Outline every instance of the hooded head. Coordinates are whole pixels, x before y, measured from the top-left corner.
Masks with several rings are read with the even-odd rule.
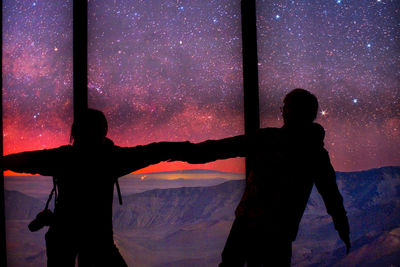
[[[318,101],[315,95],[304,89],[297,88],[288,93],[285,97],[283,101],[284,105],[282,108],[282,114],[285,126],[302,125],[312,123],[316,119],[318,108]]]
[[[92,147],[102,145],[105,141],[108,129],[108,124],[104,113],[98,110],[92,109],[87,109],[81,115],[80,113],[79,119],[74,121],[71,131],[71,142],[73,142],[74,146],[87,147]]]

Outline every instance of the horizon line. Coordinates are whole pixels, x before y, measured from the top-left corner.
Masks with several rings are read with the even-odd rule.
[[[139,175],[146,175],[167,174],[177,173],[190,174],[201,174],[201,172],[209,172],[229,174],[240,175],[245,175],[245,172],[241,172],[225,171],[220,170],[208,169],[195,168],[193,169],[186,169],[170,170],[164,171],[144,172],[140,172],[140,170],[130,173],[124,176]],[[12,171],[4,171],[3,173],[4,177],[22,177],[37,176],[46,177],[46,176],[38,174],[21,173],[17,173]],[[395,167],[400,167],[400,165],[384,165],[386,166],[368,168],[368,169],[353,170],[349,171],[345,171],[335,170],[336,173],[347,173],[358,172],[369,171],[378,169]],[[183,179],[181,178],[176,178],[179,179]]]

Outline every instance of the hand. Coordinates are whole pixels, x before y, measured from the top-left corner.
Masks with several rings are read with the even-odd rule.
[[[350,241],[346,242],[345,241],[346,247],[346,255],[348,255],[350,253],[351,247]]]
[[[191,164],[200,164],[209,162],[210,160],[209,159],[210,155],[209,155],[207,150],[203,148],[201,144],[194,144],[190,142],[186,141],[187,142],[179,142],[174,145],[174,151],[171,152],[171,158],[167,161],[184,161]],[[212,161],[216,160],[214,159],[210,161]]]
[[[192,152],[194,148],[194,144],[188,141],[184,141],[186,142],[178,142],[172,143],[173,145],[171,151],[168,152],[170,156],[169,162],[172,161],[187,161],[191,154],[191,150]]]
[[[349,254],[350,252],[351,246],[350,237],[349,239],[349,234],[343,234],[339,233],[339,235],[342,241],[345,243],[346,247],[346,254]]]

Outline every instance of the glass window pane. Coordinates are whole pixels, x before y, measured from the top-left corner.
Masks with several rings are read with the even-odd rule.
[[[189,140],[195,142],[232,136],[244,133],[243,104],[240,1],[225,0],[211,1],[97,1],[89,1],[89,106],[104,111],[109,121],[109,136],[117,145],[131,146],[164,140],[175,141]],[[182,229],[183,225],[179,224],[175,228],[170,225],[168,231],[160,233],[161,228],[155,229],[153,235],[142,229],[149,237],[147,241],[141,239],[137,224],[130,226],[126,222],[116,228],[116,238],[126,254],[124,255],[131,264],[147,264],[151,266],[171,262],[204,257],[205,253],[217,261],[229,229],[228,223],[221,228],[223,233],[215,246],[205,249],[204,242],[213,243],[211,235],[201,241],[194,240],[189,246],[183,239],[188,237],[189,231],[175,239],[167,242],[169,231]],[[244,159],[232,159],[199,166],[176,162],[159,164],[140,171],[141,173],[162,172],[162,174],[146,174],[141,177],[156,177],[164,179],[189,178],[204,179],[199,185],[205,185],[207,178],[221,178],[230,179],[244,178]],[[131,194],[134,189],[135,175],[121,180],[121,190],[126,194]],[[154,187],[177,187],[179,179],[164,185],[158,184]],[[134,245],[147,247],[142,257],[134,257],[141,250]],[[234,205],[229,209],[229,222],[233,217]],[[137,216],[151,216],[142,210]],[[191,171],[187,169],[207,169],[212,171]],[[129,238],[125,234],[133,231],[138,231]],[[156,216],[169,216],[165,210]],[[186,180],[179,186],[192,184]],[[163,239],[157,244],[157,237]],[[205,231],[204,225],[198,229]]]
[[[398,1],[281,1],[259,0],[257,4],[258,52],[259,59],[261,123],[263,127],[279,127],[283,124],[279,107],[283,105],[282,100],[286,93],[295,88],[303,88],[312,92],[318,97],[320,106],[317,121],[326,129],[325,146],[330,153],[331,160],[336,170],[348,172],[400,165],[400,136],[399,132],[400,118],[399,98],[400,36],[399,20],[400,6]],[[346,206],[349,213],[354,242],[362,238],[371,242],[384,231],[390,231],[390,219],[384,215],[371,211],[369,218],[382,222],[381,226],[364,228],[362,220],[369,216],[360,208],[367,206],[371,209],[380,209],[382,202],[369,202],[363,197],[372,198],[376,194],[381,194],[380,188],[387,187],[392,188],[390,179],[399,175],[399,169],[384,168],[367,172],[338,173],[338,184],[344,196]],[[309,203],[308,213],[303,219],[303,230],[299,235],[293,261],[318,265],[329,265],[335,261],[334,257],[325,257],[341,245],[331,225],[322,230],[330,221],[324,222],[316,220],[315,213],[322,217],[327,215],[321,202]],[[399,195],[395,193],[388,193],[387,199],[399,200]],[[377,235],[367,237],[367,231],[376,231]],[[326,242],[322,248],[321,238]],[[362,246],[356,245],[354,251]]]
[[[72,1],[47,0],[41,1],[24,1],[6,0],[2,2],[3,14],[3,26],[2,30],[3,44],[2,48],[3,64],[2,68],[3,89],[4,155],[23,151],[57,147],[69,143],[70,129],[72,122]],[[51,178],[47,177],[17,176],[7,171],[5,179],[7,242],[8,265],[13,266],[44,266],[46,261],[44,242],[45,229],[33,234],[29,232],[27,225],[44,206],[44,200],[49,194],[51,187]]]
[[[282,125],[279,108],[282,104],[283,96],[290,90],[298,87],[308,89],[318,96],[320,104],[320,112],[317,120],[325,127],[327,135],[325,144],[330,152],[334,167],[342,171],[362,170],[377,167],[400,164],[400,157],[398,152],[400,148],[398,129],[399,121],[399,80],[399,34],[398,19],[399,5],[392,1],[364,1],[358,2],[334,1],[313,3],[302,1],[257,1],[260,87],[260,103],[262,123],[263,127]]]

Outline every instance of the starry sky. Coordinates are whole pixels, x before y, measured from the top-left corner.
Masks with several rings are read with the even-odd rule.
[[[318,97],[320,104],[318,122],[325,127],[326,133],[325,145],[330,153],[331,159],[335,168],[342,171],[358,170],[389,165],[399,165],[400,161],[400,32],[400,2],[387,0],[362,0],[358,1],[335,0],[331,1],[257,1],[260,90],[260,107],[263,127],[281,125],[279,118],[279,107],[283,94],[296,87],[308,89]]]
[[[68,143],[69,139],[69,133],[72,122],[72,1],[26,1],[2,0],[3,14],[2,32],[3,42],[2,50],[3,62],[2,70],[3,80],[3,116],[4,154],[6,154],[28,150],[54,147]]]
[[[176,141],[190,140],[195,142],[237,135],[244,132],[243,105],[240,1],[224,0],[165,1],[91,0],[89,4],[88,38],[89,106],[104,111],[109,121],[110,130],[109,135],[119,146],[130,146],[163,140]],[[335,168],[342,171],[360,170],[387,165],[400,165],[400,108],[399,104],[400,70],[400,5],[398,1],[373,0],[357,1],[334,0],[330,1],[257,1],[257,12],[261,123],[263,127],[283,125],[279,111],[284,95],[293,88],[302,87],[316,94],[320,101],[319,122],[325,127],[327,134],[325,142]],[[68,143],[72,114],[72,1],[48,0],[19,1],[3,0],[3,70],[4,136],[5,154],[25,150],[54,147]],[[244,172],[243,159],[233,159],[200,166],[204,168],[237,172]],[[200,167],[181,163],[167,163],[146,170],[151,171],[194,168]]]

